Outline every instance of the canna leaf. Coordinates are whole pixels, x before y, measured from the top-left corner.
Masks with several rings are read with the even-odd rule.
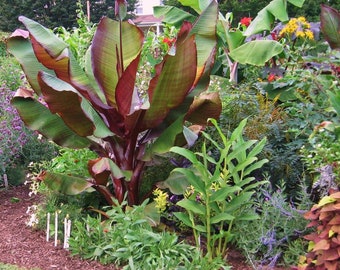
[[[179,27],[184,21],[188,21],[192,23],[196,20],[196,16],[193,15],[185,11],[173,6],[155,6],[153,9],[155,18],[161,18],[163,22],[172,25]]]

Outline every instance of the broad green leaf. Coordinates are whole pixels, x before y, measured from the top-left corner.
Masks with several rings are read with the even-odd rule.
[[[212,0],[179,0],[179,1],[182,5],[187,6],[193,9],[199,14],[207,7]],[[214,0],[213,2],[215,2]]]
[[[169,189],[172,194],[179,195],[184,194],[189,185],[189,182],[183,173],[175,172],[177,171],[172,171],[169,176],[165,181],[159,182],[157,183],[157,187],[159,187],[161,189]]]
[[[216,1],[207,0],[205,3],[200,6],[204,6],[204,11],[202,12],[193,26],[191,33],[196,36],[197,50],[197,57],[198,61],[197,64],[198,70],[198,74],[202,73],[204,69],[203,69],[206,64],[208,59],[211,57],[211,53],[214,49],[217,43],[216,38],[216,28],[218,16],[218,5]]]
[[[271,40],[255,40],[244,44],[230,52],[230,56],[236,61],[242,64],[249,64],[258,66],[262,66],[274,56],[277,55],[283,51],[283,46],[279,43],[275,41]]]
[[[144,156],[143,155],[143,160],[151,160],[152,156],[155,154],[163,154],[169,151],[175,144],[175,142],[177,135],[183,131],[183,121],[184,116],[180,117],[176,120],[176,121],[163,131],[161,135],[151,144],[148,147]]]
[[[20,97],[20,93],[19,95],[13,98],[12,101],[13,106],[18,110],[20,116],[28,127],[33,130],[39,131],[41,134],[50,139],[59,145],[64,147],[77,148],[83,148],[91,146],[91,142],[89,139],[81,137],[69,128],[59,116],[50,112],[49,109],[37,101],[31,98],[27,97]]]
[[[9,38],[7,44],[8,51],[18,60],[25,74],[28,81],[37,95],[40,96],[41,92],[40,86],[37,79],[38,77],[38,72],[41,71],[50,72],[48,73],[54,74],[54,72],[48,69],[41,64],[37,59],[34,53],[31,42],[27,39],[26,39],[21,36],[14,36]]]
[[[220,213],[212,217],[211,217],[210,221],[212,225],[213,224],[219,223],[223,221],[231,221],[235,219],[235,216],[231,215],[227,213]]]
[[[92,66],[94,75],[98,83],[100,88],[104,93],[107,101],[109,105],[116,107],[115,89],[119,79],[123,72],[127,67],[139,54],[141,50],[144,38],[141,30],[137,26],[133,25],[126,21],[122,22],[115,21],[105,17],[100,21],[92,42],[91,51]]]
[[[288,2],[298,7],[302,7],[305,1],[306,0],[288,0]]]
[[[170,6],[155,6],[153,9],[154,13],[154,17],[161,18],[163,22],[179,27],[184,21],[188,21],[193,23],[196,19],[197,17],[176,7]]]
[[[289,20],[288,14],[286,8],[286,1],[284,0],[273,0],[265,7],[261,10],[246,30],[244,34],[246,37],[265,31],[270,31],[275,20],[276,19],[277,19],[283,22]]]
[[[177,202],[177,205],[182,207],[188,211],[190,211],[196,214],[203,215],[203,216],[206,214],[205,207],[201,204],[198,202],[187,199],[180,200],[182,201]]]
[[[201,176],[197,174],[195,174],[193,170],[185,168],[177,168],[172,171],[175,172],[182,173],[186,178],[190,185],[192,185],[196,191],[201,193],[205,193],[205,186],[204,181],[203,181]]]
[[[54,191],[57,191],[63,194],[68,195],[75,195],[80,193],[84,191],[93,185],[93,184],[89,182],[84,178],[76,177],[62,174],[46,172],[46,171],[41,173],[38,177],[38,179],[42,180],[48,187],[50,189]]]
[[[331,7],[324,4],[321,4],[321,12],[320,17],[321,23],[320,27],[323,34],[326,40],[329,44],[331,48],[336,50],[340,50],[340,12],[337,10]]]
[[[78,93],[74,87],[50,74],[41,72],[38,75],[38,79],[41,86],[45,101],[49,104],[49,108],[53,113],[57,113],[71,129],[81,136],[88,136],[93,135],[99,138],[104,138],[114,135],[108,128],[101,117],[88,101],[87,99]]]
[[[221,188],[216,191],[211,195],[210,200],[212,202],[217,202],[226,201],[229,195],[242,190],[240,187],[236,186],[229,186]]]
[[[170,149],[171,153],[172,152],[180,155],[184,157],[190,161],[191,163],[196,164],[199,162],[196,157],[196,155],[191,151],[185,148],[180,147],[176,146],[175,146]]]

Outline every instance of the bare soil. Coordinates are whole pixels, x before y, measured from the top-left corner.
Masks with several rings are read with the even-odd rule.
[[[34,231],[24,223],[28,220],[27,208],[35,203],[39,202],[39,197],[35,196],[31,197],[28,196],[29,191],[28,186],[20,186],[18,187],[12,187],[7,190],[3,189],[0,190],[0,262],[5,263],[14,264],[21,267],[29,268],[38,268],[42,270],[74,270],[78,269],[87,270],[99,269],[97,270],[114,269],[119,269],[112,266],[104,266],[97,262],[84,260],[77,257],[72,257],[68,251],[59,247],[54,247],[54,243],[50,242],[46,242],[44,231]],[[252,270],[253,268],[246,264],[244,259],[240,253],[232,249],[229,253],[228,262],[235,270]],[[278,270],[283,268],[276,268],[273,270]]]

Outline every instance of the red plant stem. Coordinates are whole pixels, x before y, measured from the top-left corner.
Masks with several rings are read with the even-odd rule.
[[[128,190],[128,201],[129,205],[135,205],[139,203],[139,194],[140,182],[145,163],[144,161],[138,161],[133,171],[133,174],[130,181],[129,181],[127,185]]]

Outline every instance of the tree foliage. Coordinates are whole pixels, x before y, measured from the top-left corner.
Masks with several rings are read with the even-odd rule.
[[[0,3],[0,8],[1,12],[0,17],[0,30],[10,32],[21,26],[18,20],[20,15],[33,19],[41,24],[53,29],[54,28],[60,26],[67,28],[71,28],[77,26],[77,9],[79,8],[77,4],[78,1],[60,0],[55,1],[47,0],[2,0]],[[99,1],[89,0],[90,8],[90,17],[91,21],[97,23],[104,16],[114,18],[114,0]],[[137,0],[128,0],[128,12],[133,13]],[[79,0],[85,13],[87,13],[87,0]]]

